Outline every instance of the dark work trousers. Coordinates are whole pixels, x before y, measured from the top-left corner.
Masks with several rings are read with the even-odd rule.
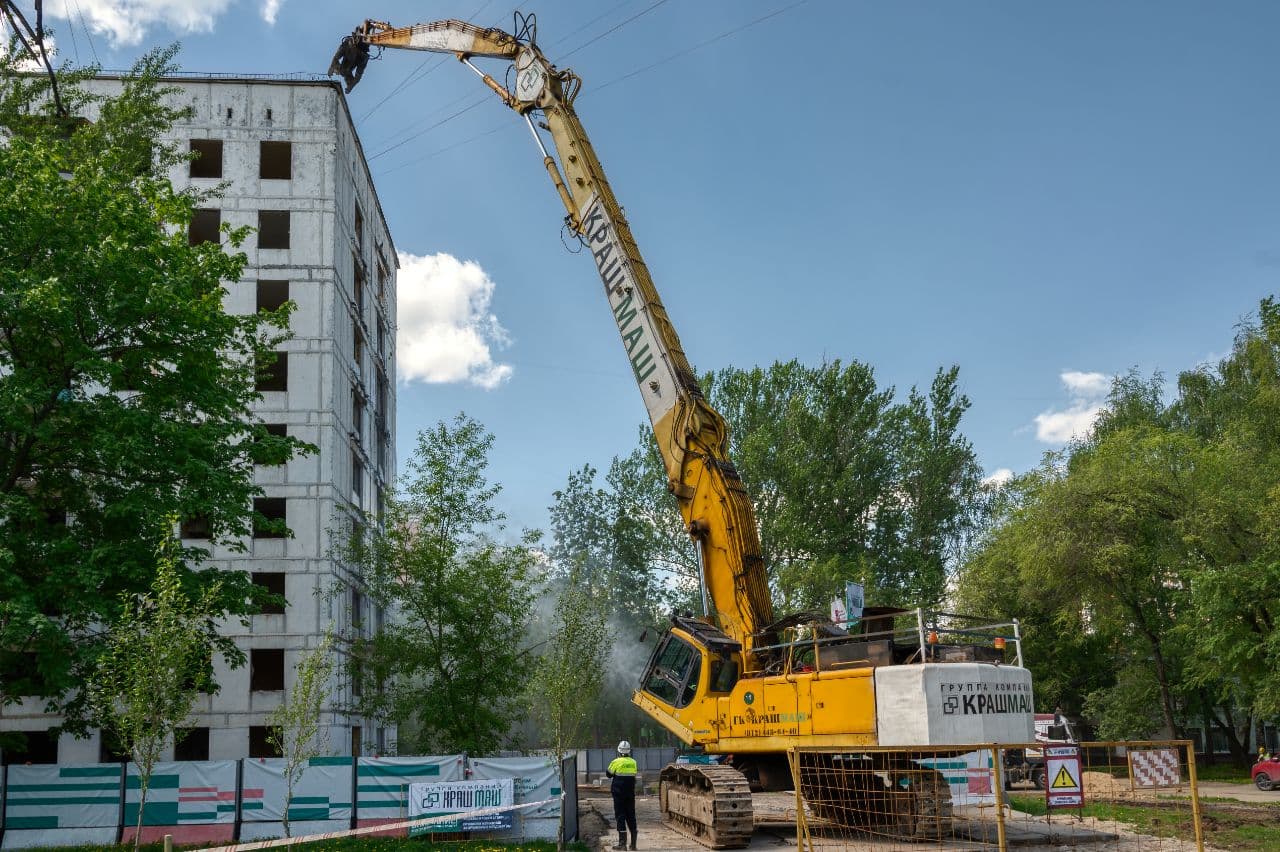
[[[629,829],[630,833],[634,836],[637,831],[634,782],[627,789],[620,791],[615,789],[612,793],[613,804],[617,826],[617,830],[620,834]]]

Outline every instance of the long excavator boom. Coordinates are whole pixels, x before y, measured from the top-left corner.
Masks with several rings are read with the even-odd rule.
[[[666,471],[669,489],[676,497],[686,528],[698,546],[706,612],[716,626],[740,645],[745,669],[753,670],[752,650],[774,618],[753,510],[738,473],[728,458],[728,432],[724,419],[704,397],[599,160],[572,105],[581,81],[572,71],[557,69],[543,54],[532,35],[521,38],[453,19],[398,28],[370,19],[343,40],[329,71],[343,76],[349,92],[361,78],[373,48],[391,47],[451,54],[473,69],[506,105],[524,117],[543,154],[544,165],[566,209],[566,222],[591,252],[628,359],[648,413]],[[472,56],[513,60],[516,72],[513,91],[471,63]],[[550,134],[554,155],[543,143],[539,125]],[[530,115],[536,111],[543,117],[536,126]]]
[[[866,609],[855,632],[807,613],[774,622],[753,509],[729,456],[725,419],[705,400],[621,209],[573,106],[581,81],[572,71],[557,69],[538,48],[532,20],[517,16],[517,36],[453,20],[401,28],[369,20],[344,40],[330,69],[355,86],[376,46],[450,53],[476,72],[506,105],[524,118],[543,155],[544,166],[566,209],[566,223],[590,251],[649,418],[673,494],[700,556],[705,618],[674,617],[652,653],[633,702],[687,745],[726,757],[730,765],[672,764],[661,771],[659,794],[664,823],[711,849],[748,846],[754,826],[749,782],[767,790],[788,789],[794,781],[785,752],[797,747],[830,749],[824,770],[799,783],[804,795],[839,799],[841,806],[815,815],[864,831],[873,825],[895,837],[934,839],[950,835],[951,805],[948,781],[933,767],[920,766],[905,752],[859,753],[865,746],[970,750],[972,743],[1025,743],[1033,735],[1030,673],[1022,667],[1019,635],[974,638],[1009,626],[957,622],[948,648],[937,647],[937,632],[954,616],[930,614],[917,610],[914,627],[903,632],[896,608]],[[515,64],[512,90],[472,64],[472,57],[504,58]],[[1017,647],[1014,666],[1004,652],[1010,637]],[[549,152],[539,127],[552,139]]]

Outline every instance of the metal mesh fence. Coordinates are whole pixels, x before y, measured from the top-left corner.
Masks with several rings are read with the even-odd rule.
[[[927,749],[867,748],[858,750],[798,749],[788,755],[796,790],[798,850],[1008,850],[1096,850],[1100,852],[1187,852],[1204,850],[1190,741],[1004,745],[980,744]]]

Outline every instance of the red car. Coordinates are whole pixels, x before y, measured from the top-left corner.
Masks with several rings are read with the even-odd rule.
[[[1270,791],[1277,788],[1280,783],[1280,758],[1272,756],[1264,760],[1260,760],[1253,765],[1251,772],[1252,779],[1258,789],[1264,791]]]

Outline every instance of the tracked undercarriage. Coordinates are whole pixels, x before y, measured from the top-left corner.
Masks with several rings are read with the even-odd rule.
[[[664,768],[660,775],[659,797],[663,822],[677,832],[711,849],[744,848],[750,843],[754,827],[751,793],[747,780],[742,773],[728,766],[671,764]]]
[[[869,755],[818,754],[801,758],[802,795],[814,816],[845,828],[870,829],[908,840],[931,840],[951,836],[953,809],[948,783],[940,773],[888,752]]]
[[[907,840],[934,840],[951,836],[953,812],[949,786],[941,773],[885,752],[872,755],[812,755],[802,767],[802,794],[814,817],[845,828],[869,830]],[[660,774],[660,806],[664,824],[683,835],[711,849],[742,848],[749,845],[755,823],[750,789],[745,775],[729,766],[668,765]]]

